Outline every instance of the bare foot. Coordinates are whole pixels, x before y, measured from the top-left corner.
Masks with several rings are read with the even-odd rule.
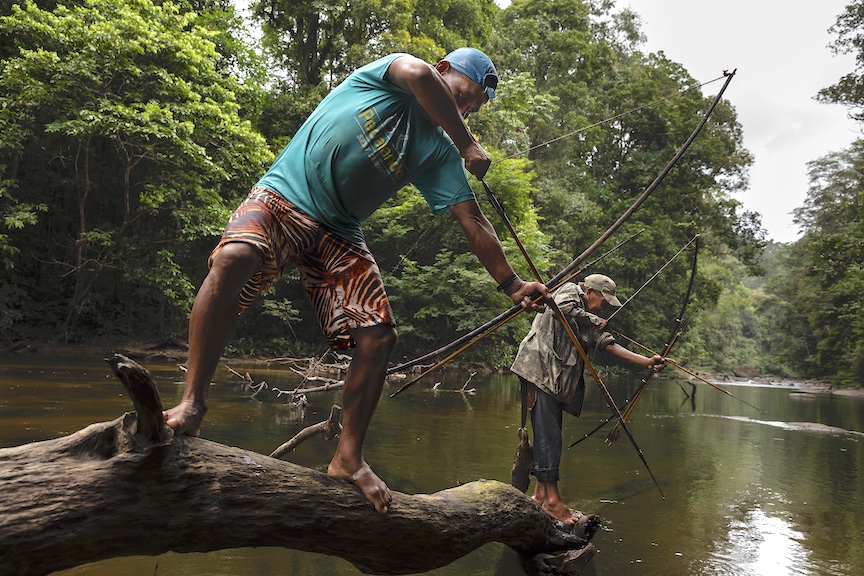
[[[377,476],[368,464],[363,461],[359,469],[352,473],[343,468],[333,460],[328,467],[328,475],[346,480],[354,484],[361,490],[364,495],[374,506],[377,511],[382,514],[388,512],[392,499],[392,493],[385,483]]]
[[[561,522],[566,525],[573,525],[578,522],[582,515],[579,513],[574,512],[561,501],[558,501],[553,504],[548,501],[542,502],[535,498],[533,498],[552,518]]]
[[[167,425],[175,430],[175,434],[184,434],[192,436],[200,436],[200,426],[206,412],[206,408],[186,399],[173,408],[163,411],[163,417]]]

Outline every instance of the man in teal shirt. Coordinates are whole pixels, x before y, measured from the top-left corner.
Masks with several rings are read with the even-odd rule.
[[[392,84],[388,71],[391,66],[397,67],[408,54],[392,54],[359,69],[329,94],[306,121],[258,184],[276,192],[340,236],[358,244],[365,244],[361,224],[381,205],[410,181],[421,191],[435,214],[446,212],[449,205],[473,199],[459,152],[445,131],[428,121],[426,114],[411,91]],[[362,182],[362,194],[356,189]]]
[[[471,135],[464,120],[493,96],[499,77],[489,57],[474,48],[459,48],[433,66],[408,54],[393,54],[357,70],[321,102],[231,218],[221,240],[210,256],[210,270],[198,293],[190,316],[188,369],[183,397],[178,405],[165,412],[165,420],[176,432],[197,435],[208,406],[208,387],[238,314],[279,278],[288,265],[296,266],[328,343],[339,350],[356,347],[343,386],[344,427],[327,473],[355,484],[380,513],[388,511],[393,493],[365,462],[361,449],[382,390],[390,355],[396,340],[395,322],[377,264],[366,246],[361,223],[404,185],[412,183],[421,191],[434,214],[450,211],[461,226],[473,252],[512,301],[537,310],[530,298],[535,293],[549,294],[543,284],[523,281],[515,274],[489,221],[483,214],[468,184],[465,170],[482,179],[492,161]]]

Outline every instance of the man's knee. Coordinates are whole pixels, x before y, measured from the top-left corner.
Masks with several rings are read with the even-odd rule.
[[[392,325],[386,324],[380,324],[380,325],[353,330],[352,335],[357,345],[358,349],[362,348],[364,352],[368,354],[375,353],[389,354],[393,349],[398,338],[397,331]]]
[[[260,268],[260,255],[257,248],[244,242],[228,242],[211,258],[209,275],[223,281],[238,283],[242,286]]]

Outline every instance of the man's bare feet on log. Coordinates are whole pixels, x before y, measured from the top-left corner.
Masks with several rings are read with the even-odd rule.
[[[184,434],[192,436],[200,436],[200,426],[207,409],[189,400],[185,400],[180,402],[176,407],[163,411],[163,417],[167,425],[173,429],[176,434]]]
[[[392,499],[392,493],[385,483],[374,472],[364,460],[359,468],[352,472],[338,464],[335,460],[330,463],[328,470],[328,475],[346,480],[356,485],[373,505],[378,512],[383,513],[388,512]]]
[[[561,522],[566,525],[574,525],[582,518],[582,514],[573,511],[560,500],[555,501],[554,503],[549,501],[539,501],[535,496],[533,500],[542,507],[550,517]]]

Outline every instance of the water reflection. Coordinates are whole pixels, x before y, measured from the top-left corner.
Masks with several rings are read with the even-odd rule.
[[[572,449],[564,449],[560,487],[565,500],[575,508],[600,514],[605,524],[594,540],[599,550],[586,575],[691,576],[697,574],[851,576],[864,573],[864,482],[859,482],[864,463],[864,400],[824,395],[804,399],[792,388],[735,386],[733,394],[761,409],[761,413],[705,385],[698,386],[694,397],[689,385],[658,377],[644,395],[628,425],[668,498],[662,499],[626,437],[609,446],[603,443],[608,427]],[[387,397],[404,382],[389,383],[370,428],[365,457],[396,491],[408,493],[430,493],[484,477],[508,483],[520,419],[517,381],[507,376],[473,376],[463,394],[466,373],[420,383],[394,399]],[[41,356],[0,356],[0,446],[5,447],[69,434],[94,422],[112,420],[132,407],[102,358],[56,358]],[[340,402],[339,392],[308,394],[306,407],[293,410],[286,400],[260,394],[253,398],[240,379],[220,368],[211,391],[212,405],[201,434],[210,439],[267,455],[306,426],[327,419],[332,404]],[[265,548],[116,559],[66,571],[63,576],[184,575],[256,576],[273,574],[354,576],[361,573],[342,559],[288,550]],[[500,544],[489,544],[448,566],[431,572],[432,576],[504,576],[522,574],[516,556]],[[598,425],[609,413],[596,390],[590,388],[582,418],[565,418],[565,446]],[[286,458],[296,463],[324,472],[336,445],[319,436],[308,439]],[[182,374],[174,364],[147,363],[167,406],[180,398]],[[236,370],[284,391],[293,389],[299,378],[288,370],[258,365],[233,365]],[[606,381],[614,397],[622,400],[638,386],[638,378],[610,378]],[[853,432],[813,433],[817,427],[789,423],[812,423]]]
[[[768,575],[777,576],[796,575],[812,573],[814,567],[809,564],[809,553],[802,544],[805,535],[796,529],[787,521],[779,517],[766,514],[760,506],[734,512],[729,518],[729,529],[727,538],[717,543],[716,550],[712,553],[714,570],[712,574],[735,575]]]

